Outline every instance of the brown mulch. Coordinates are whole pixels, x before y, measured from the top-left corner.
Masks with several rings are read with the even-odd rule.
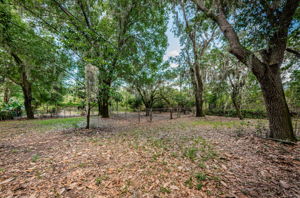
[[[11,134],[15,129],[16,135],[9,135],[1,136],[0,143],[0,197],[116,197],[238,197],[242,198],[247,197],[300,197],[300,148],[299,143],[295,145],[286,145],[254,136],[255,121],[249,120],[247,125],[242,128],[223,125],[213,125],[209,122],[230,122],[239,123],[237,119],[220,117],[208,117],[199,119],[204,123],[197,124],[198,119],[188,116],[172,120],[162,119],[151,123],[144,121],[140,124],[130,119],[109,119],[101,120],[101,126],[97,129],[77,129],[54,132],[38,132],[34,130],[25,130],[26,125],[17,126],[13,123],[0,126],[1,130],[9,129]],[[187,149],[193,157],[193,149],[197,152],[195,160],[187,157]],[[217,153],[204,161],[203,155]],[[197,179],[196,175],[204,176]]]

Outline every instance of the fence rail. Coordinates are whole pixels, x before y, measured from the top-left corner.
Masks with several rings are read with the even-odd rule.
[[[136,119],[139,123],[143,121],[147,121],[150,122],[154,121],[159,120],[173,119],[181,117],[183,115],[190,115],[194,113],[195,112],[191,109],[185,108],[187,109],[181,108],[146,108],[144,109],[134,109],[136,110],[130,112],[126,111],[111,111],[110,113],[112,117],[117,117],[126,119],[130,118],[132,119]]]

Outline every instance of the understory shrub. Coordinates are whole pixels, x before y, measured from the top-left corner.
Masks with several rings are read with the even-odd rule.
[[[9,120],[15,118],[13,117],[18,117],[22,115],[22,105],[16,101],[11,101],[7,104],[4,104],[0,106],[0,120]]]

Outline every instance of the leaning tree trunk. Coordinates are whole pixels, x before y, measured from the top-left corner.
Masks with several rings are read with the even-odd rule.
[[[25,109],[27,116],[28,119],[34,119],[34,114],[32,104],[32,92],[31,83],[29,82],[26,70],[26,66],[17,54],[13,52],[11,52],[11,54],[14,59],[19,66],[19,70],[21,75],[21,83],[19,84],[22,88],[23,93],[24,97],[24,103]]]
[[[288,106],[286,101],[284,92],[282,82],[280,75],[280,71],[279,67],[274,67],[268,66],[265,72],[265,75],[261,76],[257,76],[258,80],[260,83],[262,90],[266,107],[268,117],[269,121],[270,132],[269,136],[272,138],[281,139],[287,139],[292,141],[296,141],[296,137],[293,131],[291,117]]]
[[[274,47],[272,48],[261,52],[263,62],[256,57],[251,51],[249,51],[240,44],[239,39],[236,33],[232,27],[226,19],[225,15],[222,11],[218,16],[215,16],[215,19],[219,25],[225,36],[228,40],[231,47],[230,52],[238,58],[242,62],[246,65],[250,66],[254,75],[255,75],[260,84],[264,98],[267,114],[268,115],[270,132],[269,137],[277,139],[281,139],[285,140],[296,141],[296,137],[293,131],[292,122],[288,106],[286,101],[281,78],[280,75],[280,66],[282,62],[283,57],[283,53],[286,47],[286,38],[282,32],[277,33],[278,37],[276,40],[280,44],[270,47]],[[287,32],[288,27],[286,27],[286,36]],[[297,8],[293,7],[294,11]],[[271,42],[272,46],[275,44]]]
[[[212,5],[212,7],[217,7],[217,13],[209,12],[212,10],[199,0],[193,0],[197,5],[198,9],[207,14],[207,16],[216,22],[229,42],[230,48],[230,52],[238,58],[244,64],[251,67],[254,74],[260,83],[264,98],[269,120],[270,132],[270,138],[287,139],[293,141],[297,141],[293,130],[291,118],[285,97],[282,82],[280,76],[280,66],[282,63],[287,44],[289,28],[299,4],[299,1],[295,0],[287,0],[282,5],[282,11],[279,12],[278,17],[274,15],[272,9],[266,10],[271,12],[270,16],[268,12],[266,19],[269,20],[271,16],[271,21],[276,20],[276,24],[273,24],[273,27],[268,27],[275,31],[271,34],[265,36],[269,36],[267,40],[269,40],[267,49],[261,50],[262,61],[252,52],[241,45],[239,37],[237,33],[229,22],[220,1],[216,1]]]

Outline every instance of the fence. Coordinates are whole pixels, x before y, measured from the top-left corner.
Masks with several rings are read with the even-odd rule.
[[[63,109],[56,109],[52,111],[48,111],[38,110],[35,111],[35,117],[38,118],[57,118],[72,117],[76,117],[85,115],[85,113],[84,111],[77,108],[65,108]]]
[[[129,119],[135,122],[141,123],[145,121],[150,122],[161,120],[180,118],[181,116],[190,115],[194,115],[196,109],[192,108],[183,108],[177,107],[179,108],[155,108],[137,109],[131,112],[127,111],[110,111],[110,115],[114,118],[125,119]],[[57,118],[72,117],[85,116],[85,110],[80,108],[58,108],[51,111],[47,111],[37,110],[35,112],[35,118]],[[300,133],[300,115],[299,111],[295,111],[294,107],[292,113],[294,131],[298,136]],[[10,116],[5,119],[5,118],[0,117],[0,120],[15,119],[20,119],[27,117],[24,111],[21,117],[19,111],[18,114],[11,114],[15,116]],[[221,115],[219,111],[215,112],[209,114],[211,115],[228,116],[232,117],[236,116],[230,110],[231,114],[226,115]],[[97,116],[98,112],[95,107],[91,111],[91,116]],[[250,118],[254,118],[251,115]],[[259,115],[257,118],[261,118]],[[256,115],[256,113],[254,117],[258,115]],[[252,114],[254,115],[252,111]],[[261,115],[263,114],[258,114]]]
[[[183,116],[190,115],[195,112],[191,109],[183,108],[148,108],[144,109],[138,109],[131,112],[125,111],[114,111],[109,114],[114,118],[125,119],[135,120],[139,123],[140,123],[144,121],[151,122],[161,120],[175,119],[180,117]]]
[[[72,117],[76,117],[85,115],[85,111],[81,109],[77,108],[58,108],[50,111],[44,110],[35,110],[34,113],[35,118],[57,118]],[[11,111],[9,115],[13,115],[11,116],[0,116],[0,120],[7,120],[18,119],[22,119],[26,118],[26,113],[23,109],[22,111],[18,112]],[[93,115],[96,115],[97,113],[96,111],[92,111]]]

